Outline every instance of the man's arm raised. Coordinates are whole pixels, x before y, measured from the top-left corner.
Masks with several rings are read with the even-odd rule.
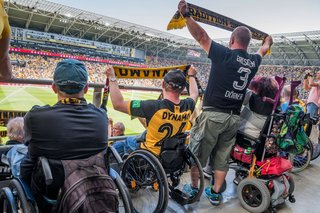
[[[199,95],[198,88],[195,78],[197,73],[197,70],[192,66],[191,66],[188,71],[187,74],[188,72],[189,80],[189,93],[190,93],[189,97],[193,99],[195,102],[196,104],[198,96]]]
[[[208,35],[206,31],[191,17],[185,16],[187,26],[189,31],[194,38],[207,53],[209,53],[210,48],[212,40],[211,39]],[[188,9],[187,4],[185,0],[181,0],[179,3],[178,8],[180,13],[183,15],[187,14],[189,12]]]
[[[106,75],[109,80],[110,95],[111,101],[113,105],[114,109],[124,113],[129,113],[128,110],[128,101],[124,101],[124,99],[119,88],[119,86],[116,79],[115,78],[115,73],[113,67],[109,65],[107,65],[106,70]]]

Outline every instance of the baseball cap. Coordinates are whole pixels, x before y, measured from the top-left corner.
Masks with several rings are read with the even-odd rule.
[[[183,71],[176,69],[172,69],[165,75],[164,80],[165,82],[176,88],[182,89],[182,88],[186,86],[186,77]]]
[[[54,72],[53,80],[60,90],[68,94],[72,94],[79,93],[84,88],[87,83],[88,79],[88,74],[85,66],[84,63],[74,59],[64,59],[58,63]]]

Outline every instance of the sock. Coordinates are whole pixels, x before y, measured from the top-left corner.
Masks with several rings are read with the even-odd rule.
[[[216,192],[215,192],[213,188],[211,188],[211,193],[214,194],[220,194]]]

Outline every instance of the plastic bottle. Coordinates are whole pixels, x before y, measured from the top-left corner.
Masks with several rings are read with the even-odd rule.
[[[250,155],[251,153],[251,147],[247,147],[249,148],[245,149],[245,154]]]

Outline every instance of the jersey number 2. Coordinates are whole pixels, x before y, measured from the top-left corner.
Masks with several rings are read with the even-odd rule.
[[[172,136],[173,130],[173,125],[170,123],[166,123],[162,125],[161,125],[158,130],[158,132],[162,133],[166,132],[166,134],[160,141],[156,143],[156,146],[162,146],[162,143],[168,138]],[[182,122],[176,135],[177,135],[181,134],[183,129],[186,125],[186,122]]]

